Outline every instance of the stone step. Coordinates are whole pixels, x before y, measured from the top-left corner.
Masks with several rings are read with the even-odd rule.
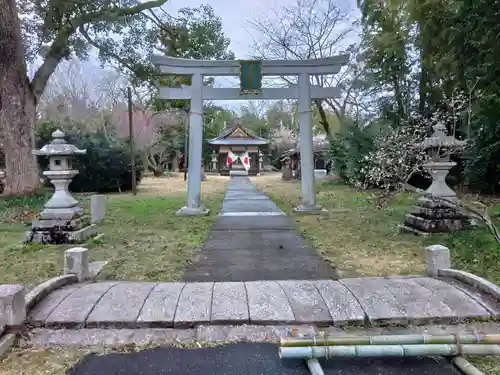
[[[500,318],[500,306],[484,302],[481,297],[467,293],[466,289],[458,288],[442,279],[423,277],[402,277],[398,278],[360,278],[339,280],[287,281],[165,283],[112,281],[72,285],[51,293],[30,311],[29,319],[35,326],[60,328],[109,327],[127,328],[154,327],[189,327],[204,324],[258,325],[277,324],[313,324],[321,326],[368,325],[399,325],[437,323],[455,323],[473,319]]]

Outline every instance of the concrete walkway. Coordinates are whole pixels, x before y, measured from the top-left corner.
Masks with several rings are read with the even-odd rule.
[[[306,280],[335,278],[334,270],[312,250],[296,232],[291,219],[270,199],[263,193],[257,191],[255,185],[250,183],[248,177],[232,176],[223,202],[221,211],[211,232],[202,248],[199,260],[190,266],[182,279],[186,281],[245,281],[268,280]]]
[[[477,291],[451,280],[422,277],[362,278],[334,280],[298,281],[263,281],[241,282],[163,283],[112,281],[71,285],[55,291],[39,303],[29,314],[29,320],[33,325],[50,328],[81,328],[108,327],[124,328],[169,327],[190,327],[202,324],[265,325],[287,324],[313,324],[323,326],[366,325],[448,324],[473,319],[500,318],[500,305]]]

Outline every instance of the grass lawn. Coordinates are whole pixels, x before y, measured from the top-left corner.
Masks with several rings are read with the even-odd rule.
[[[228,178],[218,176],[209,176],[202,184],[202,200],[211,210],[211,215],[203,218],[178,217],[173,214],[186,203],[186,184],[181,176],[164,178],[145,178],[139,186],[138,195],[135,197],[130,194],[109,194],[106,204],[106,219],[99,227],[104,236],[99,242],[90,242],[85,246],[91,249],[91,260],[110,260],[100,276],[101,279],[168,281],[177,280],[189,264],[196,258],[209,230],[215,221],[215,216],[219,211]],[[29,288],[51,277],[61,275],[63,266],[63,252],[71,246],[25,245],[21,244],[26,225],[38,212],[50,193],[44,193],[37,196],[26,198],[5,198],[0,201],[0,283],[23,283]],[[90,198],[86,196],[79,196],[83,206],[88,208]]]
[[[397,225],[402,223],[405,215],[416,201],[416,195],[403,193],[396,195],[383,209],[376,208],[372,193],[351,188],[342,184],[338,181],[325,181],[317,184],[317,196],[318,204],[326,208],[330,213],[325,216],[303,215],[294,215],[298,230],[317,250],[327,260],[340,269],[343,277],[421,274],[425,273],[425,245],[436,243],[446,245],[451,249],[454,267],[480,275],[496,283],[500,283],[500,248],[488,231],[481,229],[453,234],[435,235],[427,238],[410,235],[400,235],[397,230]],[[300,203],[300,183],[282,181],[280,174],[269,174],[252,179],[260,190],[266,192],[287,214]],[[496,210],[497,219],[500,207],[497,203]]]

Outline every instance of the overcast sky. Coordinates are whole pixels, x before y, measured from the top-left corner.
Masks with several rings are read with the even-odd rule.
[[[222,19],[224,33],[230,38],[231,42],[230,48],[235,54],[237,59],[243,59],[251,57],[253,53],[252,47],[254,39],[259,39],[257,32],[251,28],[248,22],[257,17],[266,17],[270,10],[286,6],[292,6],[296,4],[297,0],[169,0],[163,7],[166,12],[174,16],[176,15],[178,10],[185,7],[196,8],[202,5],[207,4],[213,7],[215,14]],[[92,76],[98,80],[101,69],[97,58],[92,58],[84,63],[85,72],[84,74],[92,80]],[[220,87],[238,86],[238,77],[216,77],[216,85]],[[242,104],[248,104],[247,101],[218,101],[215,103],[234,110],[238,110]],[[355,0],[338,0],[338,4],[342,7],[355,7]]]
[[[215,14],[222,19],[224,33],[231,41],[230,48],[235,54],[237,59],[243,59],[251,57],[252,53],[252,46],[254,38],[259,39],[256,31],[252,29],[248,23],[253,19],[269,12],[270,9],[276,9],[280,7],[294,5],[297,0],[169,0],[163,8],[169,13],[173,15],[181,8],[185,7],[196,8],[202,5],[208,4],[213,7]],[[216,86],[235,87],[238,85],[238,77],[216,77]],[[247,105],[248,101],[216,101],[213,103],[238,111],[241,105]]]
[[[249,25],[249,21],[259,16],[266,17],[270,10],[286,6],[292,6],[296,4],[297,0],[170,0],[162,7],[169,13],[173,15],[181,8],[186,7],[195,8],[204,4],[208,4],[213,7],[215,14],[222,19],[224,33],[230,38],[231,42],[230,48],[235,54],[237,59],[243,59],[251,57],[253,53],[252,47],[254,39],[259,39],[257,32]],[[238,77],[216,77],[216,85],[220,87],[224,86],[228,87],[238,85]],[[216,101],[217,104],[236,110],[243,104],[248,104],[248,101]],[[355,5],[355,0],[338,0],[338,5],[342,7],[350,8]]]
[[[255,31],[249,27],[248,22],[261,14],[265,14],[271,9],[295,4],[297,0],[169,0],[163,8],[171,14],[175,14],[180,8],[186,7],[195,8],[207,3],[212,6],[216,15],[222,19],[224,32],[231,40],[231,50],[236,53],[236,58],[248,58],[251,53],[252,37],[248,34],[252,33],[255,37]]]

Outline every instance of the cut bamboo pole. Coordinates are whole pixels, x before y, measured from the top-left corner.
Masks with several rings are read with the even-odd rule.
[[[469,362],[464,358],[460,356],[459,356],[452,358],[452,364],[458,368],[463,374],[468,375],[486,375],[485,373],[481,371]]]
[[[475,356],[500,355],[500,345],[492,345],[470,344],[461,345],[441,344],[418,344],[416,345],[378,345],[374,346],[366,345],[336,346],[320,346],[298,347],[280,347],[279,352],[280,358],[312,358],[345,357],[382,357],[386,356],[397,357],[432,356],[446,356],[471,355]]]
[[[280,346],[285,347],[292,347],[327,346],[364,345],[396,345],[419,344],[500,344],[500,334],[464,334],[436,335],[413,334],[409,335],[397,335],[363,336],[350,336],[330,337],[324,336],[293,338],[282,338],[280,341]]]
[[[310,358],[306,360],[307,365],[311,374],[312,375],[325,375],[321,366],[321,365],[317,359],[313,358]]]

